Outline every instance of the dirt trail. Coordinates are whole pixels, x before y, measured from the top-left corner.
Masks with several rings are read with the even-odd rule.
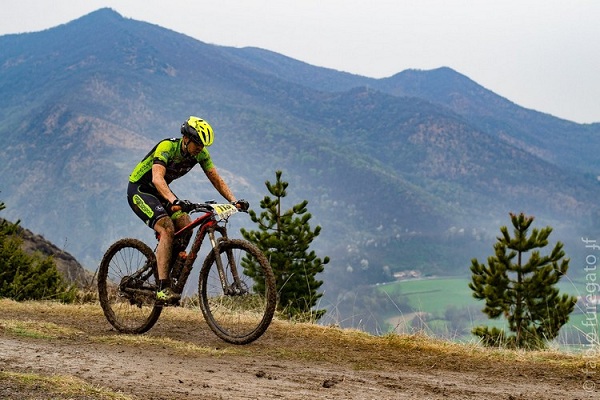
[[[410,351],[392,352],[384,346],[350,346],[344,331],[331,328],[315,329],[312,337],[293,325],[280,323],[274,325],[255,343],[242,347],[225,344],[212,334],[198,315],[192,312],[181,314],[167,309],[156,326],[147,335],[134,337],[120,335],[112,330],[97,307],[81,306],[74,312],[65,306],[32,309],[0,300],[0,370],[77,377],[91,384],[125,394],[134,399],[221,399],[225,400],[258,399],[499,399],[507,400],[528,399],[596,399],[600,397],[598,389],[590,390],[590,382],[600,387],[600,374],[584,374],[580,371],[527,362],[497,362],[480,358],[469,358],[449,350],[438,354],[415,347]],[[49,337],[29,337],[7,327],[19,324],[47,326]],[[0,381],[0,398],[14,399],[33,398],[10,387],[3,388]]]

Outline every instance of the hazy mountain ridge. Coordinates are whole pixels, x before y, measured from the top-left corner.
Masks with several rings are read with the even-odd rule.
[[[568,168],[577,167],[586,172],[596,172],[600,167],[600,161],[594,156],[600,149],[597,138],[600,133],[600,123],[588,124],[579,124],[552,116],[538,111],[526,109],[505,98],[481,86],[467,77],[447,67],[441,67],[432,71],[414,70],[405,70],[387,78],[379,79],[369,78],[324,68],[312,67],[312,77],[309,72],[298,73],[293,67],[293,60],[279,54],[256,48],[245,48],[236,54],[245,56],[244,60],[255,67],[269,68],[274,69],[273,73],[283,78],[317,90],[338,92],[349,90],[358,86],[364,86],[396,96],[407,97],[414,97],[447,107],[459,115],[467,117],[469,122],[479,129],[542,158]],[[296,68],[303,70],[308,67],[297,61]]]
[[[1,194],[9,219],[22,219],[23,225],[57,243],[67,243],[68,250],[92,270],[110,243],[120,236],[151,236],[151,232],[133,216],[125,201],[126,180],[132,168],[158,139],[178,135],[179,124],[191,113],[206,117],[216,129],[217,139],[211,151],[216,164],[235,190],[256,208],[265,191],[264,180],[273,180],[275,169],[284,169],[284,179],[290,182],[288,205],[308,198],[313,225],[320,224],[324,232],[315,244],[321,254],[333,256],[325,279],[326,285],[345,284],[333,290],[349,289],[352,285],[392,279],[389,271],[419,267],[430,273],[465,273],[470,258],[491,252],[491,244],[476,238],[495,235],[500,224],[507,224],[508,211],[524,211],[538,216],[542,225],[552,224],[560,235],[573,237],[572,229],[594,229],[597,212],[598,184],[591,174],[598,164],[594,152],[600,144],[600,124],[580,125],[518,107],[447,67],[431,71],[407,71],[379,80],[316,67],[260,49],[238,49],[209,45],[161,27],[123,18],[105,8],[62,26],[41,32],[0,37],[0,143],[6,151],[0,156]],[[199,172],[174,186],[179,196],[203,201],[217,196]],[[465,253],[448,255],[447,248],[458,240]],[[457,238],[448,238],[456,227],[466,232]],[[427,256],[414,257],[415,248],[423,249]]]

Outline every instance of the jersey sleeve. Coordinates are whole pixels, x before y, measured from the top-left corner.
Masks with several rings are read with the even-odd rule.
[[[166,166],[173,156],[173,143],[168,140],[164,140],[157,145],[154,152],[153,157],[152,155],[153,160],[153,164],[160,164]]]
[[[210,170],[214,168],[214,165],[208,151],[205,147],[196,158],[198,162],[198,163],[205,172]]]

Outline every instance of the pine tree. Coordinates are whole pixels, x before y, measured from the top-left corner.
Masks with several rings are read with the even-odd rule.
[[[263,210],[258,217],[254,211],[250,209],[250,216],[253,222],[258,224],[259,231],[247,231],[242,228],[242,236],[258,246],[265,254],[269,260],[276,278],[276,283],[279,295],[278,308],[291,318],[316,320],[324,315],[325,310],[313,310],[322,294],[316,293],[323,282],[316,279],[316,275],[324,271],[324,265],[329,262],[329,256],[321,260],[313,251],[309,251],[311,243],[320,233],[322,227],[318,226],[312,231],[309,222],[312,216],[307,210],[308,201],[305,200],[282,213],[282,200],[287,194],[288,182],[281,181],[282,171],[276,171],[276,184],[266,181],[266,187],[273,198],[267,195],[259,204]],[[246,266],[246,274],[253,275],[252,270],[255,266]]]
[[[13,234],[17,231],[20,221],[15,222],[17,223],[12,223],[2,218],[0,218],[0,240],[7,235],[9,235]],[[0,211],[4,210],[6,207],[4,202],[0,202]]]
[[[58,271],[52,257],[45,257],[38,254],[28,255],[21,249],[22,241],[18,235],[18,223],[12,223],[0,218],[0,297],[5,297],[17,300],[29,300],[52,299],[72,303],[76,295],[76,287],[68,285]],[[0,203],[0,211],[6,208],[4,203]]]
[[[568,270],[569,259],[565,258],[562,242],[557,242],[550,254],[543,257],[537,249],[545,247],[553,228],[533,229],[528,237],[529,229],[534,219],[523,214],[517,215],[510,213],[514,237],[510,237],[507,226],[501,227],[501,235],[494,246],[495,255],[488,258],[488,265],[483,265],[473,258],[471,268],[473,281],[469,284],[475,298],[485,301],[484,311],[492,320],[504,316],[507,320],[511,335],[498,328],[478,327],[473,329],[473,334],[480,337],[486,346],[504,346],[531,349],[544,348],[546,343],[557,336],[561,327],[567,322],[576,302],[576,298],[565,294],[560,296],[559,291],[555,286]],[[524,262],[524,254],[533,250],[528,261]]]

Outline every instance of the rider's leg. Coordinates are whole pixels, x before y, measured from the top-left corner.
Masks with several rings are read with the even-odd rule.
[[[166,217],[163,217],[156,222],[154,228],[159,235],[159,240],[156,252],[158,273],[161,286],[169,282],[169,266],[173,245],[173,240],[175,229],[174,225],[170,218]]]
[[[184,251],[187,247],[191,239],[193,231],[191,229],[178,236],[178,238],[174,240],[173,245],[173,250],[172,254],[177,255],[180,251]],[[191,217],[186,213],[176,213],[171,217],[175,227],[175,231],[178,231],[191,223]]]
[[[129,205],[138,217],[157,232],[159,236],[159,241],[156,253],[159,282],[159,287],[157,293],[157,300],[166,304],[176,302],[181,297],[171,289],[171,285],[169,273],[169,268],[172,250],[175,227],[173,222],[165,209],[165,204],[160,199],[155,190],[136,183],[129,183],[127,195]]]
[[[159,241],[156,253],[158,274],[161,281],[169,279],[169,273],[168,269],[173,241],[174,231],[174,225],[165,208],[155,190],[136,183],[129,183],[127,195],[129,205],[138,217],[157,232],[159,236]]]
[[[172,283],[169,274],[169,268],[172,250],[173,240],[175,229],[174,225],[169,217],[164,217],[156,221],[154,228],[159,235],[159,241],[156,252],[158,273],[159,277],[159,285],[157,293],[157,301],[166,304],[170,304],[177,303],[180,299],[180,295],[174,292],[171,286]]]

